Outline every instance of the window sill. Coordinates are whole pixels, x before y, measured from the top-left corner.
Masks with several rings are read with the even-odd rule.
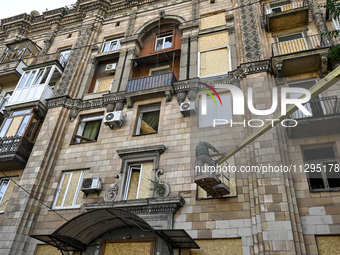
[[[81,205],[77,206],[71,207],[54,207],[51,209],[49,209],[49,211],[54,210],[69,210],[80,209],[81,207]]]
[[[338,192],[340,191],[340,187],[338,188],[333,188],[325,189],[327,188],[321,189],[310,189],[311,194],[312,193],[323,192],[332,192],[336,191],[334,192],[338,191]]]
[[[79,145],[92,143],[96,143],[98,141],[87,141],[89,142],[75,143],[70,143],[70,145]]]
[[[133,137],[137,137],[142,136],[151,135],[158,134],[158,132],[154,133],[150,133],[144,134],[134,134]]]

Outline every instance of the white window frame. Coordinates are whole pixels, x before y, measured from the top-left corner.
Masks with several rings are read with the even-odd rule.
[[[96,81],[95,87],[93,91],[93,93],[97,93],[98,85],[99,85],[99,81],[102,79],[110,79],[111,77],[111,82],[109,90],[106,91],[110,91],[111,90],[114,76],[108,76],[106,77],[98,78]],[[102,92],[98,92],[101,93],[106,92],[104,91],[100,91]]]
[[[155,45],[154,50],[157,51],[171,48],[173,45],[173,32],[168,32],[170,33],[163,33],[159,35],[156,36]],[[171,41],[171,46],[166,48],[165,47],[165,42],[166,38],[169,38],[170,36],[172,40]],[[157,42],[162,40],[162,47],[161,49],[157,49]]]
[[[103,53],[115,51],[120,49],[121,43],[120,45],[120,40],[124,38],[112,38],[110,39],[106,39],[103,44],[101,51],[101,53]],[[116,42],[116,44],[115,49],[111,50],[110,50],[112,42],[113,43]],[[107,44],[109,44],[108,49],[107,51],[104,51]]]
[[[159,129],[160,118],[161,108],[161,104],[153,104],[151,105],[140,105],[138,110],[137,123],[136,128],[135,135],[147,135],[145,134],[140,134],[141,130],[143,115],[145,113],[151,112],[155,112],[157,111],[159,112],[158,129],[155,133],[149,133],[152,134],[157,134]],[[159,109],[156,110],[156,109],[143,112],[140,111],[144,108],[151,107],[153,106],[159,106]]]
[[[226,46],[222,46],[209,49],[201,51],[198,52],[198,68],[197,73],[198,71],[198,77],[203,77],[205,78],[218,76],[228,74],[229,71],[233,71],[232,70],[231,57],[230,50],[230,46],[228,45],[224,45]],[[229,70],[228,72],[224,73],[215,74],[211,75],[203,76],[200,75],[200,71],[201,59],[200,54],[206,52],[221,49],[223,49],[226,48],[228,49],[229,61]]]
[[[127,174],[126,183],[124,193],[123,200],[127,200],[128,196],[129,189],[130,185],[131,177],[133,169],[139,168],[140,173],[139,178],[137,190],[137,194],[135,199],[138,199],[139,197],[139,192],[141,185],[141,180],[143,169],[143,164],[138,164],[136,165],[130,165]]]
[[[84,174],[90,171],[88,170],[80,170],[81,172],[80,178],[79,178],[75,194],[73,198],[73,201],[72,206],[63,206],[64,205],[71,182],[72,178],[74,172],[80,172],[78,171],[67,171],[63,172],[62,178],[59,184],[57,192],[53,206],[54,209],[69,209],[80,208],[81,206],[81,204],[77,205],[75,204],[80,191],[83,180]],[[68,182],[63,199],[61,205],[61,206],[56,206],[62,186],[66,174],[70,174],[70,176]]]
[[[285,11],[281,10],[283,9],[281,8],[287,5],[292,5],[292,9],[294,9],[294,7],[295,3],[291,0],[289,1],[292,3],[288,4],[283,4],[273,8],[271,7],[270,6],[270,2],[267,4],[269,4],[269,8],[267,10],[267,14],[270,14],[274,12],[271,10],[278,8],[280,8],[282,13],[283,12]]]
[[[0,204],[1,204],[4,197],[6,193],[11,180],[10,178],[4,178],[0,179],[0,192],[5,182],[7,182],[7,185],[5,189],[3,194],[0,194],[1,195],[0,198]]]

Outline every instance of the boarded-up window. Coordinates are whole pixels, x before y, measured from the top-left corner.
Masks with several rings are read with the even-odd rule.
[[[60,255],[61,253],[57,248],[50,245],[37,245],[37,249],[36,250],[35,255],[47,255],[45,254],[52,255]],[[72,253],[74,252],[69,252],[70,255],[74,254]]]
[[[199,37],[199,77],[212,76],[219,75],[228,73],[231,70],[230,65],[230,57],[229,48],[228,44],[229,44],[228,32],[220,32],[206,35]]]
[[[7,205],[13,191],[15,185],[13,181],[17,182],[18,177],[12,177],[10,178],[5,178],[0,180],[0,211],[4,211]]]
[[[113,79],[113,76],[108,77],[100,78],[99,78],[96,83],[95,87],[94,92],[99,92],[108,91],[110,90]]]
[[[235,238],[233,239],[219,239],[199,240],[195,240],[195,241],[200,247],[200,249],[192,249],[190,254],[193,255],[210,255],[223,254],[234,255],[238,255],[242,254],[242,243],[241,238]]]
[[[309,49],[308,48],[305,38],[304,38],[302,33],[296,33],[298,34],[294,34],[285,36],[278,37],[278,42],[279,49],[278,49],[281,55],[284,54],[292,53],[301,51],[305,50]]]
[[[144,255],[149,255],[154,254],[154,250],[155,240],[153,239],[133,239],[129,240],[121,240],[105,241],[103,245],[103,249],[101,254],[108,255],[113,255],[117,254],[122,255],[129,255],[133,254]]]
[[[336,236],[316,236],[317,243],[318,249],[320,255],[328,255],[339,254],[339,252],[340,236],[338,235]]]
[[[125,189],[124,200],[137,199],[144,198],[148,198],[150,193],[151,183],[152,176],[153,162],[150,162],[141,164],[136,165],[132,165],[128,167],[130,168],[128,169]]]
[[[214,13],[202,16],[201,20],[200,27],[201,30],[205,29],[219,26],[226,25],[225,12],[221,12],[223,13]]]
[[[80,191],[81,186],[84,178],[87,178],[88,172],[88,171],[83,170],[85,171],[64,172],[62,178],[61,182],[59,186],[57,194],[54,205],[54,208],[75,208],[80,207],[82,198],[82,194]]]

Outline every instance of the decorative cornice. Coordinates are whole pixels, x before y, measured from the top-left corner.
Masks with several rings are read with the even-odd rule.
[[[156,145],[152,146],[147,146],[135,148],[125,149],[117,150],[118,155],[122,158],[125,159],[127,159],[135,156],[141,154],[141,153],[145,155],[148,154],[156,154],[160,155],[165,152],[166,148],[166,146],[164,145]]]
[[[107,208],[119,208],[137,214],[160,214],[158,213],[167,214],[173,214],[181,207],[186,203],[182,197],[160,197],[158,198],[152,198],[132,200],[118,201],[114,202],[92,203],[88,203],[84,204],[85,210],[91,210]]]

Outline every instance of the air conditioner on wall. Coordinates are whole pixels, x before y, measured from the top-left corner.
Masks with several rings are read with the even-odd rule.
[[[105,125],[110,126],[110,128],[113,128],[114,124],[115,124],[120,127],[121,127],[125,118],[125,117],[122,112],[123,111],[116,111],[114,112],[110,112],[106,113],[105,118],[104,116],[104,121],[103,121]]]
[[[183,116],[194,115],[196,112],[195,106],[195,102],[193,101],[189,101],[191,102],[185,102],[181,103],[180,108],[180,110],[183,115]]]
[[[82,191],[86,194],[96,192],[100,192],[102,188],[102,182],[100,178],[96,177],[92,178],[86,178],[84,179],[81,187],[81,191]]]
[[[107,64],[105,68],[105,72],[108,73],[114,73],[116,70],[117,63],[113,63],[111,64]]]

